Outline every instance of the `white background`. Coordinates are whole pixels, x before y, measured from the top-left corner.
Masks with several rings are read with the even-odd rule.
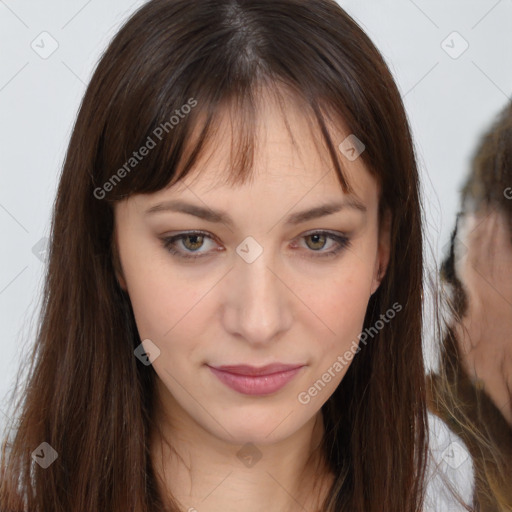
[[[122,22],[144,1],[55,0],[0,0],[0,221],[1,239],[0,262],[0,421],[6,406],[4,395],[13,384],[22,346],[31,342],[39,304],[44,266],[31,250],[41,238],[48,235],[51,208],[65,151],[79,103],[98,58]],[[427,227],[433,256],[440,258],[448,241],[458,206],[458,191],[468,167],[470,156],[479,137],[495,116],[510,99],[512,88],[512,0],[340,0],[340,4],[356,19],[382,52],[392,71],[403,95],[414,136],[423,183],[427,213]],[[470,46],[455,60],[443,49],[442,42],[455,30]],[[41,58],[30,45],[44,46],[40,39],[46,37],[44,47],[49,50],[53,38],[58,44],[56,51],[46,59]],[[457,54],[464,43],[459,36],[451,36],[446,42]],[[39,36],[46,31],[51,36]]]

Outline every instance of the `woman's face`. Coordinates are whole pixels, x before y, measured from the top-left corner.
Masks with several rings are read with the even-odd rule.
[[[121,263],[120,284],[129,294],[141,340],[149,353],[158,378],[158,391],[172,420],[193,429],[201,429],[221,439],[238,444],[251,442],[263,445],[288,437],[312,420],[343,378],[355,351],[370,295],[379,287],[379,269],[386,267],[389,249],[388,232],[378,230],[378,186],[359,158],[352,161],[340,154],[355,193],[346,196],[341,189],[326,150],[320,155],[311,137],[308,121],[290,101],[286,112],[297,146],[292,144],[280,110],[270,101],[260,104],[254,179],[241,186],[227,186],[219,179],[230,154],[229,120],[220,124],[218,140],[211,158],[198,162],[195,173],[171,187],[150,195],[136,195],[115,206],[116,239]],[[247,376],[248,368],[215,371],[221,366],[249,366],[257,368],[277,363],[297,369],[272,376]],[[335,144],[340,143],[350,134],[333,131]]]

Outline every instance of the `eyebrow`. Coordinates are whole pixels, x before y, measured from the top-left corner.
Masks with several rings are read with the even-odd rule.
[[[223,223],[231,227],[234,223],[227,213],[196,205],[180,200],[170,200],[154,205],[145,211],[143,215],[149,215],[155,213],[168,211],[179,212],[195,216],[204,220],[215,223]],[[351,197],[341,201],[335,202],[331,202],[298,212],[292,213],[286,218],[285,223],[290,225],[294,225],[311,220],[336,213],[347,208],[365,213],[367,209],[365,205],[355,198]]]

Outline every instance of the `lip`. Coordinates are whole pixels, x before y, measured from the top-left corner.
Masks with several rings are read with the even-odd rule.
[[[261,367],[257,367],[246,365],[227,365],[215,367],[207,365],[212,372],[219,380],[232,389],[240,393],[248,395],[267,395],[276,392],[285,386],[305,365],[287,365],[280,363],[275,363]]]

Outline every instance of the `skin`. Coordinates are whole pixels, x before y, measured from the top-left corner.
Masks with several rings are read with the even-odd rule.
[[[512,275],[510,271],[512,267],[512,238],[506,215],[496,210],[488,209],[477,213],[464,215],[459,236],[460,241],[458,249],[460,255],[456,269],[468,297],[468,309],[457,329],[457,337],[463,357],[463,364],[467,372],[484,387],[486,392],[502,413],[508,423],[512,426],[512,338]]]
[[[196,172],[172,186],[153,194],[133,196],[115,206],[115,234],[121,265],[118,280],[130,296],[141,340],[150,339],[161,351],[152,364],[157,376],[157,428],[151,437],[152,455],[163,491],[173,493],[185,510],[204,512],[241,510],[248,512],[314,510],[333,480],[317,450],[324,431],[321,407],[340,383],[349,366],[345,366],[307,405],[297,401],[298,393],[308,390],[351,345],[361,331],[368,302],[383,277],[389,257],[389,222],[378,223],[378,185],[359,158],[352,162],[340,155],[354,194],[344,195],[325,148],[319,150],[301,107],[288,98],[284,109],[297,144],[293,146],[281,111],[272,99],[263,97],[258,111],[258,141],[253,180],[241,186],[227,186],[219,180],[229,159],[231,134],[228,113],[223,114],[213,152],[198,162]],[[273,362],[300,363],[305,366],[284,388],[268,396],[247,396],[225,386],[206,365],[233,364],[265,365]],[[208,221],[183,212],[165,211],[144,214],[149,207],[174,198],[228,214],[234,225]],[[285,223],[288,215],[327,203],[357,199],[366,211],[346,206],[339,211],[293,225]],[[184,254],[195,248],[208,256],[190,261],[169,253],[160,238],[195,229],[208,232],[213,240],[182,239],[173,245]],[[321,229],[350,236],[350,245],[333,257],[321,256],[338,246],[335,240],[305,236]],[[249,235],[264,249],[256,260],[249,264],[236,253],[236,248]],[[249,468],[236,455],[245,444],[251,455],[261,455],[261,459]],[[332,126],[333,141],[339,143],[350,133]]]

